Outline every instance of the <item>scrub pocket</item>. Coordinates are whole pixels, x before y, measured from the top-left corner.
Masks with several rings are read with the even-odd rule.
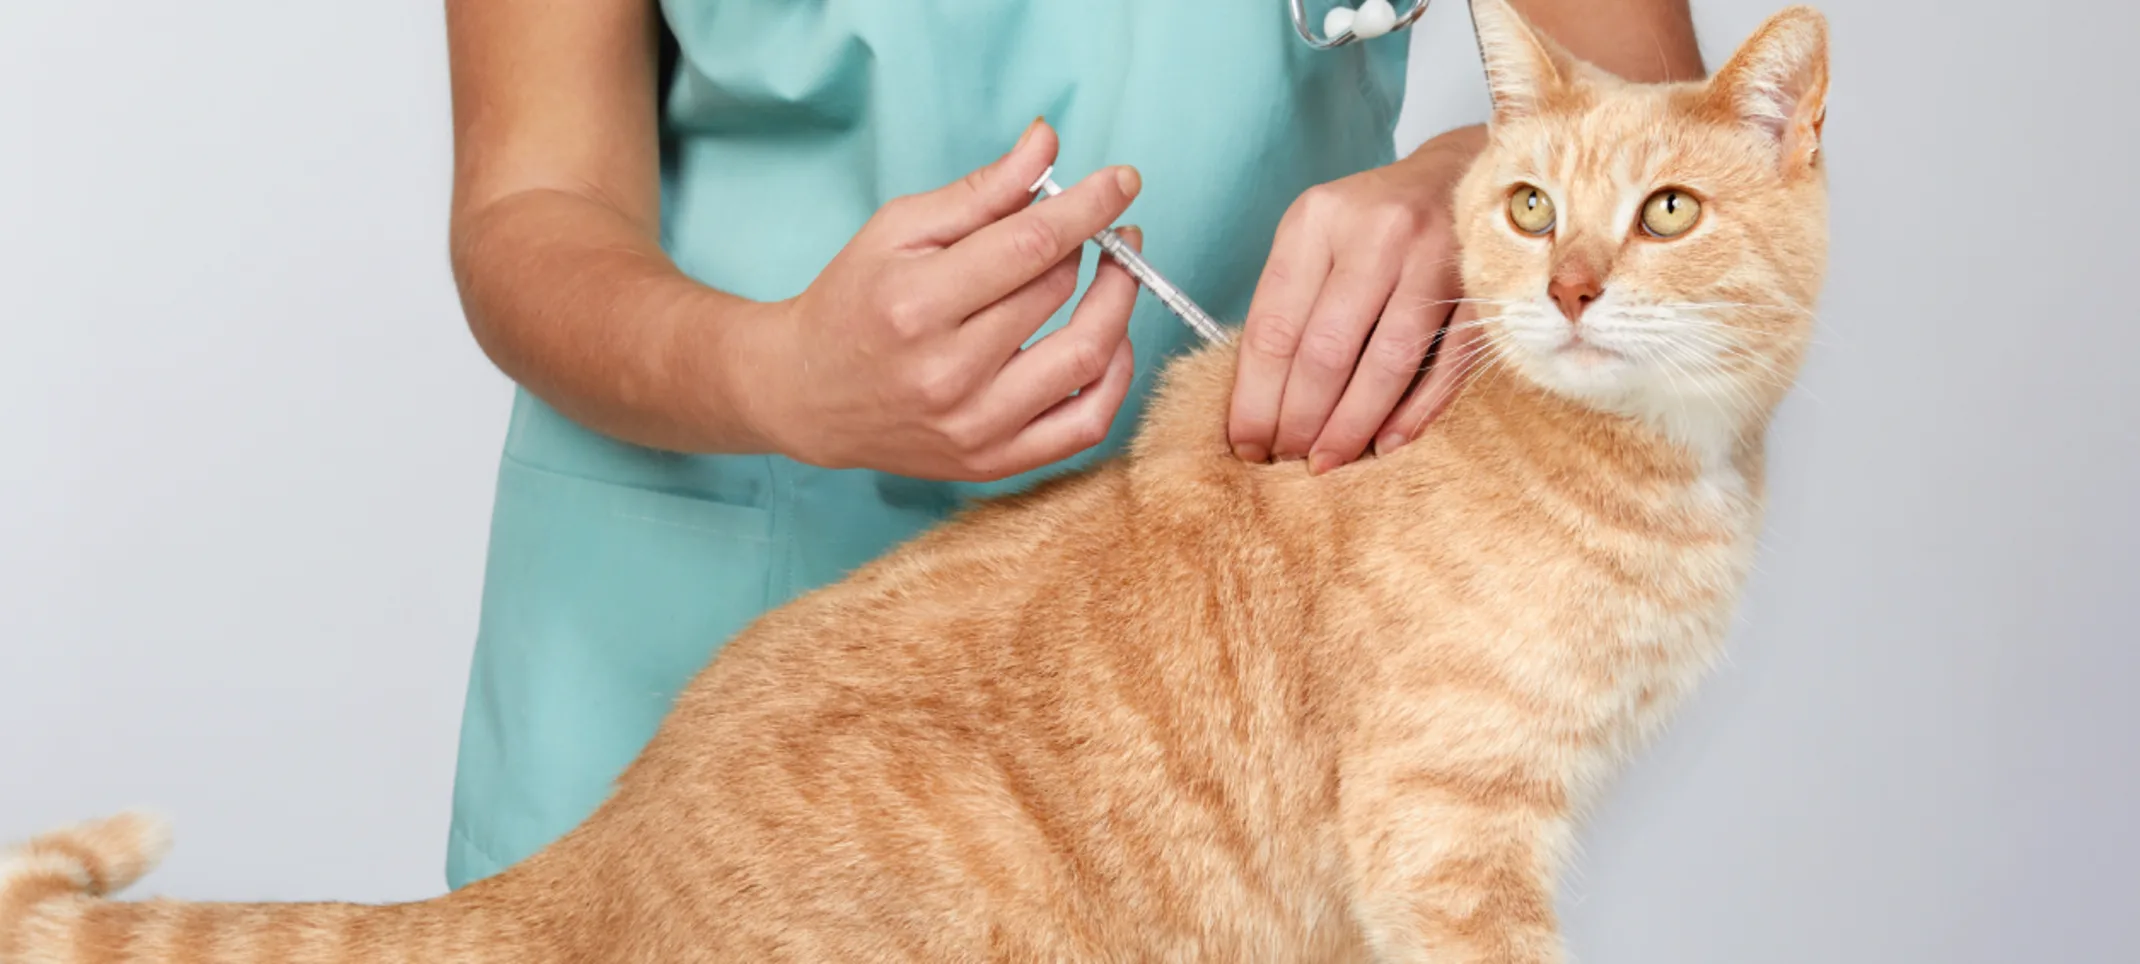
[[[614,779],[653,735],[678,694],[721,646],[769,606],[774,560],[774,516],[770,511],[556,473],[508,458],[501,464],[479,635],[462,731],[448,874],[455,888],[511,865],[577,825],[608,796]]]

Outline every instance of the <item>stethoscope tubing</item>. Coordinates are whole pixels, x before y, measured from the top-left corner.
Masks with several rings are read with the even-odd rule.
[[[1308,20],[1305,7],[1305,0],[1288,0],[1294,27],[1303,41],[1317,50],[1330,50],[1356,42],[1360,39],[1348,30],[1333,38],[1318,37]],[[1425,14],[1431,0],[1414,0],[1413,5],[1398,16],[1390,32],[1401,31],[1413,25]]]

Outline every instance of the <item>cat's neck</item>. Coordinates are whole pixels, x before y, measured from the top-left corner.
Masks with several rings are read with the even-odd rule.
[[[1602,490],[1623,489],[1632,484],[1686,486],[1734,479],[1751,483],[1759,470],[1759,453],[1766,426],[1766,415],[1751,415],[1723,405],[1634,401],[1604,407],[1566,398],[1512,373],[1473,385],[1451,407],[1437,431],[1480,435],[1501,445],[1565,459],[1571,468],[1579,462],[1596,472],[1568,484],[1584,483]]]
[[[1230,455],[1225,428],[1231,399],[1235,353],[1230,347],[1212,347],[1174,363],[1132,449],[1132,459],[1156,473],[1239,491],[1245,485],[1278,502],[1343,507],[1346,513],[1410,515],[1408,508],[1494,468],[1549,482],[1563,493],[1606,511],[1614,507],[1655,511],[1659,495],[1669,493],[1692,510],[1751,518],[1760,497],[1765,412],[1749,415],[1690,407],[1610,411],[1558,396],[1511,372],[1468,385],[1420,440],[1318,477],[1308,475],[1304,462],[1246,466]]]
[[[1477,495],[1504,501],[1544,497],[1587,507],[1592,513],[1664,524],[1683,513],[1702,516],[1705,521],[1736,524],[1752,512],[1760,485],[1759,428],[1727,422],[1722,414],[1677,422],[1593,407],[1559,396],[1513,374],[1472,384],[1417,441],[1358,465],[1343,482],[1343,498],[1360,503],[1360,511],[1409,515],[1420,501],[1449,496],[1449,489],[1482,489]],[[1317,482],[1338,482],[1343,472]]]

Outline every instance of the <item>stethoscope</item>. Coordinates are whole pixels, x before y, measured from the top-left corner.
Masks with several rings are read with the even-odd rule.
[[[1360,40],[1371,39],[1412,26],[1426,11],[1430,0],[1417,0],[1401,15],[1396,12],[1391,0],[1361,0],[1357,8],[1339,6],[1330,10],[1324,19],[1321,39],[1317,37],[1309,24],[1304,0],[1290,0],[1291,15],[1295,28],[1303,40],[1312,47],[1323,50],[1333,49]]]

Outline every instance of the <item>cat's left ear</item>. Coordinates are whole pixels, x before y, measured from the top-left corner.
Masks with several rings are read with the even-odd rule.
[[[1483,62],[1492,108],[1492,119],[1497,123],[1541,114],[1548,103],[1568,88],[1580,69],[1576,59],[1542,33],[1532,28],[1507,0],[1472,0],[1471,12]]]
[[[1786,173],[1797,173],[1817,163],[1825,114],[1829,70],[1827,20],[1811,7],[1798,6],[1780,11],[1749,38],[1709,83],[1714,106],[1774,139],[1780,149],[1779,158]]]

